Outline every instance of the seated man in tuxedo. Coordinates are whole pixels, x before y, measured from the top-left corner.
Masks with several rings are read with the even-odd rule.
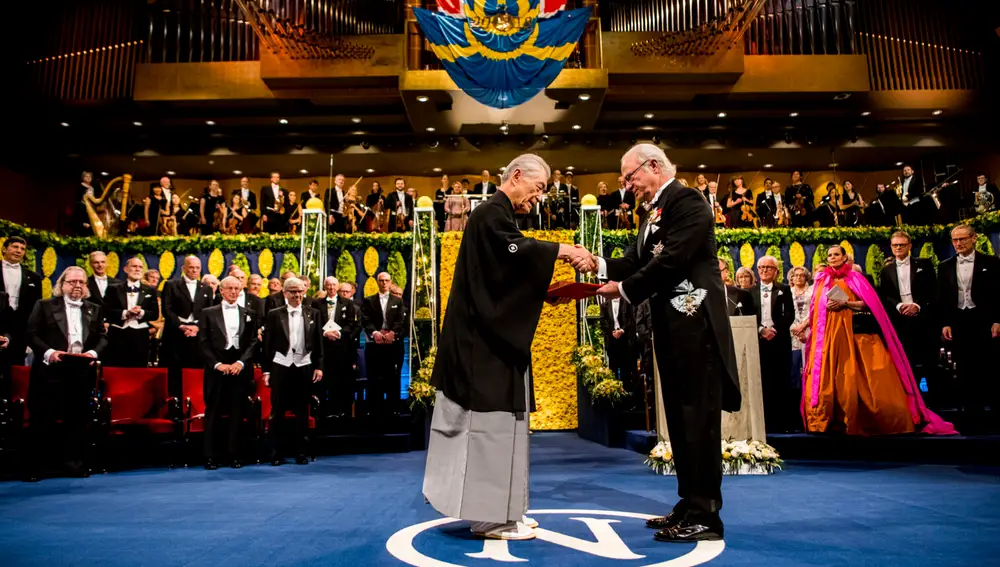
[[[144,368],[148,366],[150,336],[149,323],[159,318],[158,293],[156,289],[142,283],[143,265],[140,258],[134,257],[126,261],[125,268],[127,278],[125,282],[111,286],[105,297],[105,315],[108,325],[108,351],[105,364],[112,367],[135,368]]]
[[[757,312],[752,295],[748,291],[733,285],[732,286],[727,262],[720,258],[719,261],[719,268],[725,288],[727,303],[727,312],[730,317],[737,316],[756,316]]]
[[[81,267],[68,267],[60,276],[53,289],[53,297],[36,303],[27,323],[29,345],[35,354],[31,370],[28,400],[30,416],[30,451],[24,471],[25,481],[37,481],[39,466],[45,451],[58,446],[57,452],[71,474],[78,476],[90,476],[86,464],[88,426],[91,421],[91,400],[95,394],[96,378],[92,363],[99,358],[106,345],[101,308],[85,300],[88,294],[86,273]],[[60,436],[55,433],[60,422],[65,432]]]
[[[759,350],[766,425],[769,432],[782,433],[796,430],[799,424],[795,391],[789,381],[791,370],[791,326],[795,318],[794,303],[790,287],[776,280],[778,269],[777,259],[772,256],[763,256],[757,262],[760,284],[750,288],[757,314],[759,335]]]
[[[283,465],[283,457],[288,451],[284,438],[287,410],[294,413],[294,440],[292,448],[296,455],[296,463],[302,465],[309,463],[306,453],[311,385],[320,382],[323,376],[323,346],[321,317],[319,311],[304,305],[303,299],[307,289],[305,282],[293,277],[286,280],[283,287],[287,304],[268,313],[265,324],[264,349],[262,364],[264,382],[271,388],[271,413],[269,417],[269,435],[272,447],[272,466]]]
[[[160,360],[160,366],[167,366],[169,370],[170,395],[180,398],[182,392],[181,381],[183,368],[199,368],[203,365],[200,356],[201,350],[198,339],[200,317],[204,309],[213,305],[215,301],[214,294],[208,285],[201,283],[201,260],[196,256],[189,256],[184,259],[181,278],[169,280],[164,285],[161,304],[164,321],[164,328]]]
[[[377,275],[378,293],[364,298],[361,309],[363,326],[366,334],[365,363],[367,378],[366,386],[371,415],[381,418],[394,411],[394,401],[400,399],[400,375],[396,366],[397,354],[397,341],[401,341],[404,330],[403,325],[405,319],[403,302],[391,294],[392,279],[389,273],[383,271]]]
[[[107,258],[104,252],[99,251],[95,251],[90,253],[88,261],[92,269],[93,274],[88,279],[89,301],[98,305],[104,307],[104,300],[109,286],[120,282],[107,274]]]
[[[893,256],[882,269],[878,292],[882,303],[897,333],[916,380],[926,377],[933,382],[929,372],[931,365],[935,364],[939,347],[938,334],[934,324],[934,310],[937,291],[935,271],[931,260],[914,257],[911,253],[912,245],[909,233],[898,231],[891,235],[890,243]]]
[[[357,353],[355,343],[360,327],[358,309],[350,298],[345,300],[338,295],[341,285],[337,278],[331,276],[326,278],[324,282],[326,297],[317,307],[320,315],[321,325],[325,327],[330,320],[334,321],[340,330],[323,330],[323,355],[325,379],[322,383],[322,398],[326,401],[328,409],[326,415],[349,416],[351,405],[354,399],[356,379],[355,372]]]
[[[257,319],[254,314],[236,302],[243,287],[237,278],[229,276],[220,281],[223,299],[221,304],[204,309],[198,323],[197,339],[200,346],[204,363],[205,440],[206,470],[215,470],[226,457],[234,468],[242,468],[239,458],[240,440],[240,430],[248,395],[253,381],[252,359],[257,345]],[[227,442],[220,443],[219,435],[225,431],[219,421],[228,414]]]

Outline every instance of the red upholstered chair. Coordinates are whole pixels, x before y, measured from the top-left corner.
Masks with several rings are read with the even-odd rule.
[[[255,401],[259,403],[260,407],[261,429],[259,434],[263,435],[267,427],[271,411],[270,389],[264,383],[261,370],[258,367],[255,371]],[[315,429],[316,425],[316,420],[310,413],[309,422],[309,429]],[[293,413],[288,411],[285,417],[292,417]],[[310,410],[313,404],[311,402]]]
[[[102,375],[102,402],[108,417],[109,433],[113,435],[125,434],[135,430],[158,435],[177,435],[180,430],[179,401],[168,394],[168,371],[164,368],[114,368],[104,367]]]
[[[9,400],[0,400],[4,404],[0,409],[0,447],[0,451],[15,447],[21,447],[25,429],[29,424],[27,401],[30,377],[30,367],[24,366],[13,366],[12,371],[12,377],[11,396]]]
[[[182,426],[179,401],[168,394],[168,371],[164,368],[126,368],[106,367],[101,370],[101,386],[100,421],[104,427],[105,436],[101,441],[108,441],[110,437],[129,435],[146,435],[166,439],[176,447],[181,440]],[[174,459],[172,453],[170,462],[172,468]]]

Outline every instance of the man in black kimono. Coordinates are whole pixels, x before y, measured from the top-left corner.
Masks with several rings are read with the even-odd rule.
[[[577,268],[592,269],[592,259],[585,249],[523,237],[515,223],[515,211],[531,208],[543,192],[551,170],[540,157],[529,154],[514,158],[503,174],[500,190],[471,213],[460,249],[431,381],[438,390],[430,435],[423,493],[435,509],[445,515],[470,521],[472,532],[482,537],[517,540],[534,538],[534,522],[524,516],[528,501],[528,413],[531,408],[530,348],[557,259],[570,259]]]
[[[676,167],[668,160],[662,150],[650,144],[640,144],[627,151],[620,166],[625,181],[644,202],[652,203],[638,230],[638,237],[620,259],[599,259],[598,276],[612,280],[598,291],[607,299],[622,298],[635,306],[649,298],[653,333],[655,365],[665,400],[665,411],[677,473],[679,501],[670,514],[648,521],[647,526],[659,529],[654,538],[661,541],[682,542],[723,539],[723,526],[718,512],[721,507],[721,410],[738,411],[740,404],[739,380],[723,284],[720,276],[712,213],[698,190],[686,187],[676,180]]]

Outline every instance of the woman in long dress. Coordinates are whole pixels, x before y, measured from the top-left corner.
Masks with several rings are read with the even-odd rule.
[[[806,430],[814,433],[835,432],[862,436],[922,432],[933,434],[956,434],[954,427],[926,408],[901,345],[876,292],[862,275],[854,271],[843,248],[835,245],[828,250],[827,266],[816,279],[807,318],[792,329],[805,344],[803,390],[801,409]],[[854,314],[869,310],[881,333],[855,333]],[[842,294],[831,292],[838,288]]]
[[[445,210],[446,216],[445,231],[460,231],[464,230],[467,219],[471,206],[469,199],[464,196],[464,191],[460,182],[453,183],[451,195],[447,196],[445,202]]]

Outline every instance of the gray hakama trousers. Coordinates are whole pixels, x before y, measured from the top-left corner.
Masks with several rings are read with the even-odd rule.
[[[432,418],[423,489],[423,494],[434,508],[445,516],[476,522],[505,523],[521,520],[528,508],[529,466],[529,413],[480,412],[464,409],[439,391],[437,395]]]

